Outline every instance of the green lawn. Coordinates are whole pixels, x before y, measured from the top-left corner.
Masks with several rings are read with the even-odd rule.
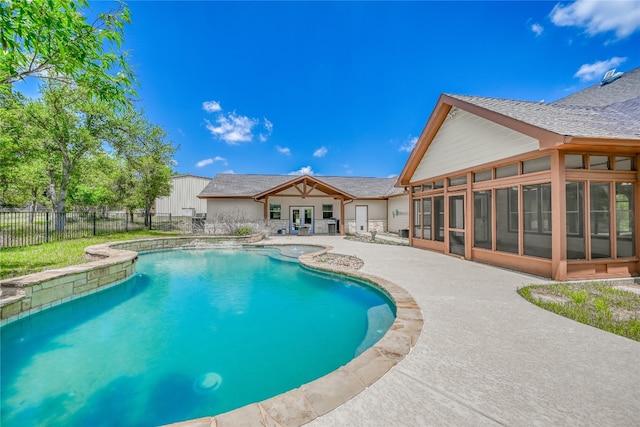
[[[4,279],[76,264],[83,263],[88,261],[84,256],[84,247],[112,241],[129,240],[152,237],[178,235],[144,230],[81,239],[47,243],[34,246],[11,248],[0,248],[0,279]]]
[[[640,294],[617,288],[608,284],[596,282],[582,284],[570,283],[562,283],[547,285],[535,285],[522,288],[518,290],[519,294],[529,301],[545,309],[585,324],[629,338],[640,342]]]

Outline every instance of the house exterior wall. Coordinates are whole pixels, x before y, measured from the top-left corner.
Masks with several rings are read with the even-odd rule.
[[[366,199],[356,200],[344,205],[344,223],[341,214],[341,200],[337,199],[332,196],[320,197],[293,197],[289,195],[289,191],[283,191],[277,195],[265,197],[263,204],[252,199],[234,198],[213,198],[207,199],[207,216],[208,230],[218,229],[213,224],[226,215],[240,216],[248,222],[257,227],[265,227],[271,233],[276,234],[283,228],[289,234],[290,222],[290,207],[313,207],[314,234],[325,234],[329,232],[329,223],[334,221],[323,218],[323,205],[333,205],[332,218],[337,219],[344,224],[346,232],[355,233],[355,206],[367,205],[368,211],[368,232],[374,229],[380,232],[388,231],[388,216],[389,212],[387,200]],[[394,206],[406,213],[409,196],[405,195],[394,199]],[[269,209],[272,204],[280,205],[280,219],[269,219],[270,213]],[[408,215],[400,216],[394,223],[396,227],[408,228]]]
[[[196,197],[207,185],[210,181],[209,178],[190,176],[177,176],[171,178],[171,192],[169,196],[157,198],[155,202],[155,210],[156,214],[170,214],[173,216],[190,216],[191,214],[203,214],[207,212],[207,204],[205,200]]]
[[[263,217],[263,204],[255,201],[252,199],[230,198],[217,198],[215,199],[206,199],[207,203],[207,222],[213,221],[223,215],[232,215],[241,216],[251,220],[261,220]]]
[[[409,228],[409,194],[393,197],[388,199],[388,208],[387,212],[388,224],[388,232],[397,233],[401,230]]]
[[[388,230],[387,205],[387,200],[365,199],[357,199],[345,206],[345,229],[347,233],[354,233],[361,232],[357,230],[356,221],[356,206],[367,206],[367,230],[363,231],[368,232],[375,230],[379,232],[384,232]]]
[[[445,120],[428,148],[428,154],[423,157],[411,178],[411,182],[416,182],[459,171],[526,153],[538,151],[540,147],[539,141],[528,136],[463,110],[454,109]]]

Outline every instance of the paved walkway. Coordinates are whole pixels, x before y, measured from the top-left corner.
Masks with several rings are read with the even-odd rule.
[[[405,246],[381,245],[349,241],[337,236],[274,236],[269,241],[287,243],[319,243],[333,246],[335,253],[358,256],[366,263],[361,271],[391,280],[411,293],[422,309],[425,323],[420,339],[409,355],[378,381],[344,405],[308,424],[312,427],[361,426],[471,426],[494,425],[527,426],[640,426],[640,343],[575,322],[539,308],[522,299],[516,292],[516,288],[533,283],[541,283],[543,279]]]

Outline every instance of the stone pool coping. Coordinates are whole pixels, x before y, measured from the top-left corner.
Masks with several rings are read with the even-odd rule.
[[[383,291],[393,300],[396,306],[396,319],[385,335],[373,346],[345,365],[330,373],[306,384],[263,401],[249,404],[237,409],[222,414],[169,424],[172,427],[213,427],[236,426],[301,426],[335,409],[353,398],[377,381],[407,356],[418,340],[424,323],[421,309],[411,295],[401,287],[385,279],[345,267],[315,261],[314,257],[332,251],[333,247],[325,245],[316,245],[320,250],[302,255],[298,257],[300,264],[309,269],[343,275],[360,280]],[[258,245],[263,247],[274,246],[284,246],[288,244],[276,243]]]
[[[174,427],[206,427],[267,425],[284,426],[301,426],[335,409],[350,400],[373,384],[407,356],[418,340],[423,326],[423,316],[420,308],[412,296],[401,287],[385,279],[343,266],[315,261],[314,257],[333,250],[333,246],[312,244],[307,246],[317,246],[319,250],[298,256],[298,261],[304,268],[343,275],[360,280],[379,289],[390,297],[396,305],[396,319],[385,335],[373,346],[345,365],[330,373],[306,384],[263,401],[250,404],[222,414],[169,424]],[[195,241],[227,241],[235,239],[227,237],[198,238],[178,236],[113,242],[89,246],[85,251],[91,262],[0,281],[0,288],[3,292],[0,304],[0,325],[88,294],[113,286],[135,273],[135,265],[139,252],[176,248]],[[294,244],[270,243],[257,243],[263,238],[259,234],[237,239],[246,246],[266,247],[299,246]]]

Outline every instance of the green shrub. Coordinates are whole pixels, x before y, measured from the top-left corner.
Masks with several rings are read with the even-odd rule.
[[[252,232],[252,228],[249,226],[241,226],[236,229],[235,235],[239,236],[243,236],[250,235]]]

